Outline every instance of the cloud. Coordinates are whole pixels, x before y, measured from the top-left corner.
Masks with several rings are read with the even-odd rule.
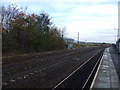
[[[66,27],[68,33],[68,37],[69,37],[73,38],[77,40],[77,33],[80,32],[80,39],[83,40],[92,41],[96,41],[115,42],[115,35],[112,31],[113,28],[117,28],[118,26],[118,8],[118,4],[117,4],[119,0],[15,0],[11,2],[15,2],[16,3],[19,5],[28,6],[28,10],[30,13],[33,12],[38,14],[38,12],[40,12],[42,10],[48,13],[54,22],[57,26],[61,26]],[[12,1],[10,0],[5,0],[2,2],[10,2]]]
[[[94,4],[89,5],[85,4],[86,5],[80,3],[76,4],[76,3],[66,5],[66,7],[64,8],[65,4],[65,2],[63,6],[64,9],[57,9],[61,6],[62,6],[62,2],[60,6],[54,6],[54,8],[59,11],[59,16],[55,16],[56,18],[55,20],[57,21],[56,24],[59,20],[59,22],[58,24],[62,24],[66,26],[66,28],[68,31],[68,38],[69,36],[77,40],[77,33],[80,32],[81,40],[95,41],[100,39],[100,41],[108,41],[112,42],[116,41],[114,40],[115,34],[111,34],[110,30],[114,29],[113,28],[118,26],[117,24],[118,16],[117,18],[118,9],[117,4],[115,5],[110,3]],[[101,37],[105,37],[103,39],[99,38]],[[98,33],[101,31],[101,34]],[[62,11],[62,14],[60,14],[61,13]],[[66,11],[68,12],[65,12]],[[59,17],[59,19],[58,18]]]
[[[116,2],[113,0],[12,0],[12,2],[92,2],[90,3],[96,2],[94,3],[98,2],[96,3],[103,2]],[[3,0],[1,1],[7,2],[11,2],[11,0]],[[118,2],[120,0],[115,0]]]

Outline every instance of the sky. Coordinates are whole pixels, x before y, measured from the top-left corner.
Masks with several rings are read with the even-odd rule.
[[[75,40],[77,40],[78,31],[79,33],[79,39],[80,41],[93,42],[99,42],[114,43],[117,39],[118,18],[118,1],[120,0],[2,0],[1,3],[1,4],[6,5],[15,4],[19,7],[23,7],[23,8],[27,7],[27,13],[33,13],[38,14],[42,11],[46,12],[52,19],[53,23],[57,26],[61,28],[65,27],[66,29],[66,35],[65,33],[64,37],[72,38]],[[115,28],[117,29],[114,29]]]

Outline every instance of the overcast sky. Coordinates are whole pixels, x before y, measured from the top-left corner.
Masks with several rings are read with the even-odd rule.
[[[11,4],[15,4],[19,7],[26,7],[27,5],[27,12],[30,13],[34,13],[38,14],[42,11],[43,11],[49,14],[52,19],[53,23],[57,26],[62,27],[66,27],[66,37],[72,38],[76,40],[77,40],[77,36],[79,31],[80,40],[79,38],[80,41],[95,42],[100,42],[115,43],[116,38],[117,34],[117,30],[114,30],[114,28],[118,28],[118,1],[120,0],[14,0],[16,1],[10,0],[3,0],[2,3],[2,4],[7,5],[13,3]]]

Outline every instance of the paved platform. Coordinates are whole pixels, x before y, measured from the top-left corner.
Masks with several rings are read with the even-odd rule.
[[[106,89],[110,89],[114,90],[115,89],[120,90],[120,81],[118,77],[118,75],[116,71],[116,69],[113,63],[113,57],[111,57],[110,48],[106,48],[105,50],[102,58],[98,68],[97,71],[96,75],[95,76],[91,86],[90,89],[100,89],[98,88]]]
[[[110,46],[109,50],[114,64],[118,75],[120,81],[120,54],[118,54],[115,48],[111,47]]]

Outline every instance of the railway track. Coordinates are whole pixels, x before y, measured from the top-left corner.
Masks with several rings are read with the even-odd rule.
[[[72,64],[77,66],[85,62],[85,60],[77,61],[72,61],[70,60],[77,56],[81,55],[85,56],[83,54],[87,52],[91,52],[90,54],[91,54],[90,56],[92,56],[92,53],[93,52],[95,52],[99,50],[100,49],[92,48],[88,48],[90,49],[74,50],[69,50],[67,53],[66,51],[52,54],[52,53],[47,54],[40,56],[41,55],[37,55],[37,59],[36,56],[32,57],[33,59],[30,58],[30,60],[23,60],[23,61],[19,59],[18,58],[18,62],[14,60],[10,62],[6,60],[7,63],[4,63],[3,68],[3,78],[2,76],[3,82],[3,88],[12,87],[22,87],[20,86],[16,86],[18,85],[17,82],[19,82],[20,79],[21,81],[20,85],[23,81],[24,83],[24,79],[26,79],[28,83],[28,79],[30,80],[30,81],[35,78],[35,74],[41,76],[39,75],[43,75],[45,74],[44,71],[48,71],[47,72],[51,69],[52,70],[56,69],[53,67],[56,67],[64,65],[64,64],[69,67],[71,65],[72,65]],[[61,80],[60,78],[56,83]],[[52,86],[51,84],[51,88],[54,84],[54,81]],[[74,68],[74,69],[77,67],[73,66]],[[31,78],[29,79],[29,77],[32,77],[32,79]],[[76,63],[80,62],[79,63],[79,64]],[[71,69],[72,71],[73,69],[73,68]],[[68,65],[69,63],[70,65]]]
[[[70,51],[65,53],[65,52],[61,54],[59,54],[45,58],[36,59],[23,61],[14,63],[9,63],[8,65],[8,63],[5,65],[3,65],[3,80],[5,81],[13,77],[13,76],[17,76],[18,71],[20,76],[22,73],[28,72],[27,73],[31,71],[33,72],[34,71],[39,68],[40,69],[42,70],[42,68],[45,68],[50,66],[55,63],[59,63],[60,61],[60,63],[65,61],[67,59],[65,58],[70,58],[77,53],[85,52],[86,50],[77,51],[73,50],[75,51]],[[60,59],[66,59],[62,61]],[[49,60],[50,63],[48,63]],[[54,60],[55,59],[57,60]]]
[[[22,63],[23,61],[23,63],[32,61],[32,60],[40,58],[46,59],[50,57],[54,57],[62,55],[72,53],[70,52],[75,52],[80,51],[87,50],[89,49],[79,49],[81,50],[77,49],[79,50],[63,50],[54,52],[50,52],[38,53],[32,53],[34,54],[30,53],[32,54],[23,55],[12,57],[8,58],[10,57],[5,58],[5,57],[2,58],[3,62],[2,60],[2,65],[5,66],[13,65],[17,63]]]
[[[84,63],[81,65],[75,70],[60,82],[52,88],[52,90],[56,90],[58,88],[82,88],[80,89],[85,90],[89,89],[95,74],[100,61],[103,54],[103,50],[100,50],[96,53]]]

